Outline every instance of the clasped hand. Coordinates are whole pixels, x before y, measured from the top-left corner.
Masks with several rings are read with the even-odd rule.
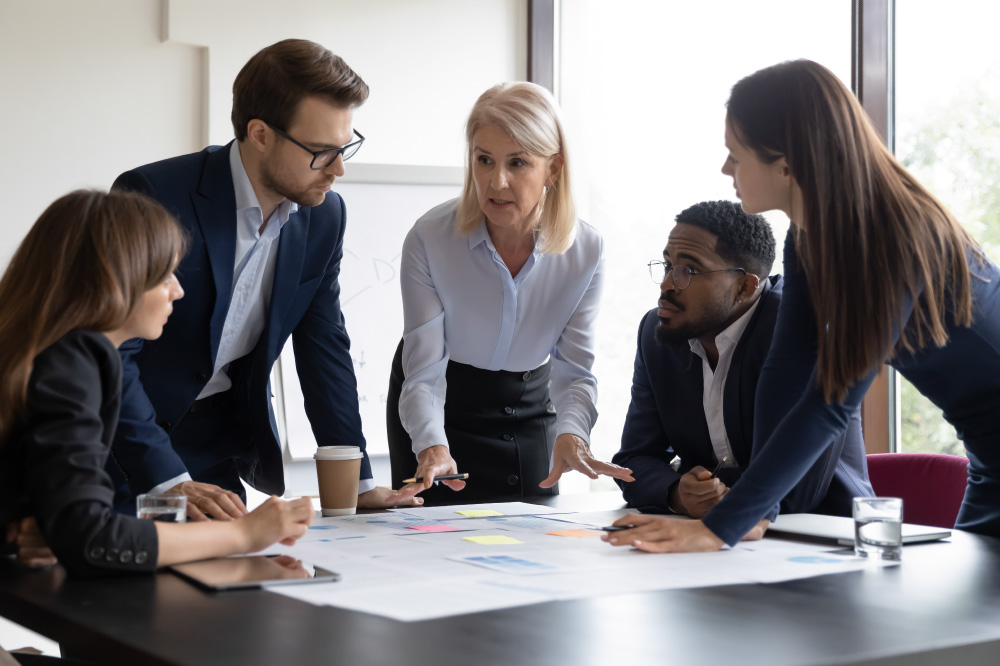
[[[672,486],[669,496],[669,506],[675,512],[695,518],[700,518],[726,495],[730,489],[721,480],[712,477],[712,473],[704,467],[696,466],[682,476],[678,482]]]

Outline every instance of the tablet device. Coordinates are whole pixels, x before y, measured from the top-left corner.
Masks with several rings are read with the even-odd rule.
[[[207,590],[216,591],[263,588],[282,585],[337,581],[341,577],[338,573],[302,562],[293,557],[285,555],[255,555],[204,560],[169,566],[168,569],[185,579]]]
[[[770,525],[767,531],[768,536],[847,546],[854,546],[854,518],[846,517],[801,513],[799,514],[782,514]],[[902,523],[902,541],[904,545],[943,539],[951,536],[951,531],[945,528]]]

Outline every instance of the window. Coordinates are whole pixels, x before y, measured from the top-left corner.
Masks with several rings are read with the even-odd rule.
[[[576,0],[561,3],[558,94],[565,116],[579,216],[603,232],[607,266],[604,298],[598,324],[598,346],[594,371],[599,381],[599,420],[592,434],[592,449],[600,459],[609,459],[618,449],[629,400],[637,330],[642,315],[655,305],[658,293],[647,277],[646,262],[660,255],[677,212],[702,200],[735,199],[730,180],[719,173],[726,153],[723,142],[725,104],[732,84],[747,74],[784,60],[805,57],[823,63],[850,85],[851,59],[851,5],[844,2],[806,3],[799,0],[772,0],[749,3],[739,0],[700,3]],[[564,493],[582,491],[590,480],[570,473],[560,483]],[[780,251],[788,225],[788,219],[779,213],[770,216]],[[614,488],[610,479],[593,482],[593,488]]]
[[[976,240],[980,242],[992,260],[1000,256],[1000,128],[1000,55],[993,43],[995,27],[1000,19],[1000,6],[973,0],[952,0],[944,12],[941,3],[933,0],[911,0],[896,3],[895,60],[896,157],[932,192],[945,204]],[[942,419],[941,412],[900,376],[900,424],[898,450],[911,452],[966,454],[952,427]]]

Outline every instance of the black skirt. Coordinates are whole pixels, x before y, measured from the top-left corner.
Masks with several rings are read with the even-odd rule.
[[[441,484],[424,491],[419,495],[430,503],[487,502],[514,500],[519,498],[557,494],[557,488],[544,489],[537,486],[548,474],[556,432],[556,412],[549,398],[550,361],[531,371],[519,372],[483,370],[469,365],[450,361],[446,371],[447,391],[444,411],[447,442],[460,471],[470,475],[466,488],[457,492]],[[387,428],[393,488],[401,487],[403,479],[413,477],[417,464],[410,437],[401,424],[398,407],[403,378],[401,341],[394,356],[387,398]]]

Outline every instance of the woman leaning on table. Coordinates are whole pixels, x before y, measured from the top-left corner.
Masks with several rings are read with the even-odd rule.
[[[131,338],[157,339],[183,291],[173,273],[187,245],[183,232],[166,210],[143,195],[119,192],[76,191],[57,199],[39,218],[16,251],[0,283],[0,525],[23,525],[36,521],[56,557],[73,576],[146,571],[179,562],[254,551],[278,541],[289,544],[305,532],[314,514],[308,499],[285,502],[274,498],[239,520],[170,524],[116,514],[112,507],[113,487],[105,467],[118,417],[121,394],[121,362],[116,346]]]
[[[827,68],[801,59],[766,68],[735,84],[727,107],[726,142],[729,154],[722,172],[731,177],[746,212],[783,210],[793,223],[784,247],[785,286],[771,348],[759,381],[755,425],[755,457],[737,484],[701,521],[669,523],[647,515],[628,521],[639,527],[614,534],[613,543],[658,551],[714,550],[749,533],[758,537],[778,502],[841,431],[861,401],[883,362],[893,366],[940,409],[965,443],[969,459],[969,482],[955,528],[1000,537],[1000,272],[941,203],[908,173],[883,145],[855,97]]]
[[[411,475],[424,479],[403,489],[411,493],[426,491],[438,474],[469,473],[469,481],[442,481],[459,495],[435,487],[422,496],[432,500],[493,501],[550,493],[563,472],[575,469],[595,479],[599,473],[631,481],[630,470],[593,459],[589,447],[589,433],[596,419],[596,380],[591,371],[594,355],[593,327],[601,292],[603,240],[594,227],[576,219],[563,129],[554,100],[543,87],[522,82],[498,85],[486,91],[475,103],[466,126],[468,161],[462,195],[431,210],[417,221],[404,242],[401,264],[404,336],[393,363],[387,415],[394,484]]]

